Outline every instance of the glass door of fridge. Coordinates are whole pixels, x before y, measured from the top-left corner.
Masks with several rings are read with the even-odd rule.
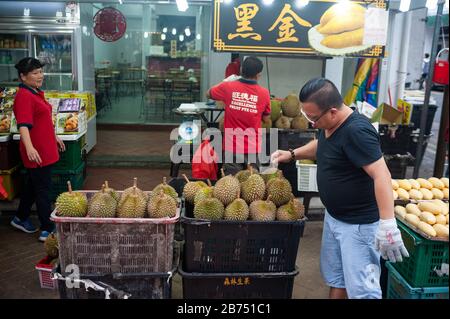
[[[23,58],[30,56],[29,39],[29,34],[25,33],[19,33],[15,32],[13,33],[1,32],[0,30],[0,87],[16,86],[19,84],[17,71],[13,66]]]
[[[73,71],[74,67],[73,62],[73,47],[72,42],[73,40],[72,33],[48,33],[44,34],[33,34],[33,41],[35,57],[46,64],[44,68],[44,75],[45,75],[43,87],[44,90],[72,90],[74,81]]]

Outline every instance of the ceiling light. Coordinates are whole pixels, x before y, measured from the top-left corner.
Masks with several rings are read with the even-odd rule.
[[[309,0],[296,0],[296,2],[295,3],[298,8],[300,8],[304,7],[309,4]]]
[[[164,27],[163,29],[163,33],[167,33],[167,29],[168,31],[167,27]]]
[[[173,28],[172,31],[172,35],[176,35],[177,33],[177,32],[176,28]]]
[[[28,8],[24,8],[23,15],[27,17],[30,16],[30,9]]]
[[[162,41],[166,40],[166,35],[167,34],[163,33],[161,35],[161,40],[164,40]]]
[[[197,34],[196,37],[197,40],[200,40],[201,39],[201,35],[199,34]]]
[[[188,26],[187,28],[186,26],[185,33],[187,37],[191,36],[191,32]]]
[[[273,4],[274,0],[263,0],[262,2],[266,5],[268,6]]]
[[[179,41],[182,42],[184,41],[184,35],[180,34],[179,37]]]

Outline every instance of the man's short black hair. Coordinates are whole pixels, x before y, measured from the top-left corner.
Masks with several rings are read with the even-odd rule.
[[[21,74],[26,75],[30,72],[43,67],[46,64],[41,62],[37,59],[31,57],[27,57],[22,59],[15,65],[15,67],[18,71],[19,79]]]
[[[249,56],[243,61],[242,68],[242,76],[245,78],[255,78],[257,74],[262,72],[263,68],[263,64],[261,60],[254,56]]]
[[[231,56],[231,62],[233,62],[237,59],[239,59],[239,53],[232,53]]]
[[[310,102],[314,103],[318,106],[320,110],[324,111],[330,109],[334,107],[339,109],[343,104],[343,99],[341,95],[336,87],[330,80],[323,78],[316,78],[307,82],[300,91],[299,98],[302,103]]]
[[[430,56],[430,54],[426,53],[425,54],[425,58],[429,58]]]

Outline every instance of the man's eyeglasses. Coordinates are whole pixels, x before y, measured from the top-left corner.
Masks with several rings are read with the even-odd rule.
[[[302,115],[306,118],[306,120],[312,124],[313,125],[317,123],[327,112],[331,110],[331,108],[324,111],[316,118],[314,119],[312,119],[306,115],[302,108],[300,110]]]

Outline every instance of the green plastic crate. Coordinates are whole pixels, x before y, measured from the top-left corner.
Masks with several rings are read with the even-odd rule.
[[[85,136],[82,136],[81,138],[75,141],[64,141],[66,149],[64,152],[59,152],[60,158],[59,160],[54,166],[55,169],[70,170],[74,170],[79,167],[83,159],[83,155],[85,144]]]
[[[439,273],[445,263],[448,268],[449,258],[449,242],[433,241],[425,238],[418,234],[400,221],[397,221],[405,246],[409,253],[410,257],[404,258],[403,262],[391,264],[401,274],[412,287],[437,287],[448,286],[448,273],[440,276]]]
[[[396,270],[391,263],[387,262],[386,265],[388,273],[387,299],[449,299],[449,286],[441,287],[433,287],[415,288],[410,286],[407,282]]]
[[[83,161],[76,170],[70,170],[52,169],[52,187],[50,197],[50,199],[54,201],[57,197],[61,193],[68,191],[67,186],[67,181],[70,181],[73,190],[81,190],[83,186],[86,175],[85,170],[85,164]]]

